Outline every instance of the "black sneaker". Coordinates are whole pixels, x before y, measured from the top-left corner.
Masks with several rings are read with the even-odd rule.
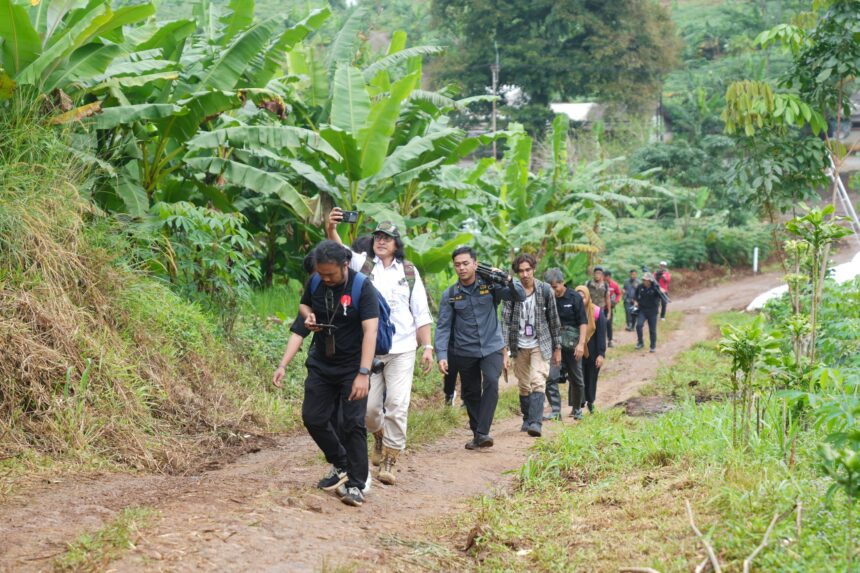
[[[475,450],[479,448],[478,443],[476,438],[473,438],[473,439],[466,443],[465,445],[465,449],[470,450]]]
[[[365,499],[360,489],[356,487],[347,487],[344,483],[337,488],[336,493],[343,503],[355,507],[359,507],[364,503]]]
[[[492,437],[488,435],[481,435],[479,434],[476,438],[476,443],[479,448],[488,448],[493,446],[494,442]]]
[[[635,347],[636,350],[639,350],[643,348],[644,346],[644,344],[642,343],[637,343]]]
[[[329,471],[318,483],[318,488],[322,489],[325,491],[333,491],[346,482],[348,478],[346,471],[332,465]]]
[[[656,348],[650,348],[649,351],[650,353],[654,353],[656,352]]]

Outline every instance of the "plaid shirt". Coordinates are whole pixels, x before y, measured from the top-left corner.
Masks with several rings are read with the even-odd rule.
[[[535,330],[542,355],[547,361],[551,360],[553,350],[561,347],[560,338],[561,325],[553,293],[549,284],[535,279]],[[516,357],[518,346],[520,313],[522,308],[522,302],[504,301],[502,312],[502,326],[503,336],[512,355]]]

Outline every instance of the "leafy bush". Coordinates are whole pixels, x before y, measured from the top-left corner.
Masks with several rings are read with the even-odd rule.
[[[176,283],[188,294],[202,293],[209,296],[201,298],[221,315],[225,329],[229,333],[237,316],[239,302],[251,295],[251,283],[259,280],[261,275],[258,261],[254,258],[259,249],[252,236],[243,226],[245,217],[239,213],[225,213],[184,202],[170,203],[160,203],[153,207],[154,219],[147,224],[165,240],[161,242],[160,263],[172,282]]]

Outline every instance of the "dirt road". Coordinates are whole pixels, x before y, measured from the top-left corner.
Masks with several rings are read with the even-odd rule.
[[[462,509],[469,498],[507,489],[513,477],[505,472],[521,466],[534,440],[519,432],[520,421],[509,418],[494,425],[495,447],[479,453],[463,449],[470,434],[464,427],[417,452],[408,452],[399,463],[398,486],[384,487],[376,481],[365,505],[356,510],[311,487],[327,469],[310,439],[304,434],[280,438],[270,445],[225,467],[194,476],[159,476],[109,475],[83,478],[66,477],[27,490],[0,507],[0,571],[51,571],[53,558],[64,551],[68,542],[85,532],[96,530],[125,507],[146,505],[157,509],[160,515],[131,551],[105,568],[112,571],[328,571],[345,562],[362,562],[368,570],[400,570],[385,540],[393,534],[415,533],[427,519]],[[713,312],[743,308],[755,295],[779,283],[779,276],[772,273],[705,290],[673,303],[670,309],[684,313],[680,328],[658,343],[658,353],[632,353],[613,359],[610,350],[598,389],[598,406],[611,406],[632,396],[680,352],[715,334],[706,317]],[[634,334],[623,331],[623,319],[615,321],[620,342],[632,342]]]

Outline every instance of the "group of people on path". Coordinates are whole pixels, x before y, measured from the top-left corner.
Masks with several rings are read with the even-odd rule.
[[[521,254],[512,262],[513,275],[479,263],[475,249],[463,245],[452,252],[452,262],[458,281],[443,292],[436,321],[435,341],[431,341],[432,318],[426,290],[417,268],[405,258],[399,229],[390,222],[379,222],[370,239],[346,247],[336,231],[344,213],[336,206],[327,217],[326,238],[304,260],[309,275],[283,357],[272,379],[280,387],[287,367],[308,335],[314,334],[306,365],[301,420],[331,466],[317,487],[335,493],[346,505],[361,506],[370,487],[370,466],[378,466],[377,479],[387,485],[397,484],[396,463],[406,444],[408,411],[415,365],[419,352],[422,370],[429,372],[435,360],[445,379],[445,398],[452,404],[456,379],[460,379],[461,397],[473,436],[464,447],[471,450],[493,447],[491,428],[498,400],[500,376],[507,375],[510,361],[519,391],[523,433],[539,437],[544,420],[561,418],[560,382],[570,381],[568,400],[572,418],[582,419],[584,407],[593,412],[599,372],[612,341],[612,314],[615,304],[624,299],[628,331],[634,319],[641,347],[643,323],[648,321],[653,352],[656,341],[656,313],[652,313],[654,278],[647,272],[639,284],[634,270],[622,289],[598,266],[589,282],[570,290],[560,268],[547,269],[542,281],[534,276],[539,262],[532,254]],[[367,432],[373,435],[373,444],[368,453]],[[668,290],[669,273],[661,262]],[[552,411],[544,416],[547,399]]]

